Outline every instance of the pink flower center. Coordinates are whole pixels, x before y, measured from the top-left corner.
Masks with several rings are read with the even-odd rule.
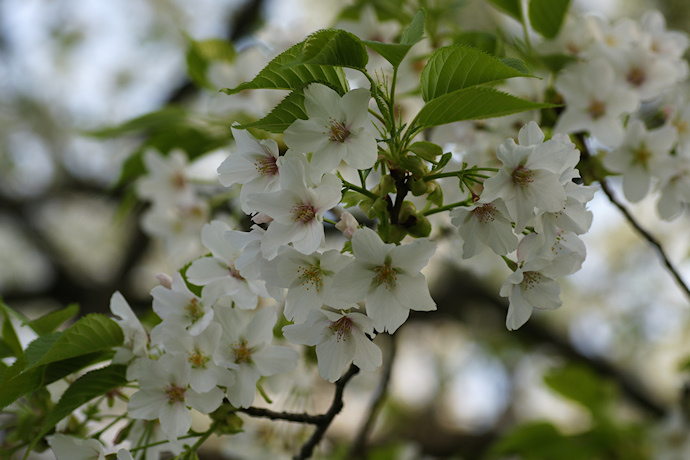
[[[387,262],[382,265],[373,269],[374,273],[373,282],[378,286],[385,285],[385,289],[389,290],[395,287],[397,278],[397,272],[395,268],[391,267],[390,262]]]
[[[333,323],[332,321],[329,327],[330,331],[337,335],[336,340],[341,341],[347,340],[351,333],[353,326],[353,322],[348,316],[344,316]]]
[[[181,387],[174,384],[171,384],[165,388],[165,392],[168,399],[168,403],[172,405],[176,403],[185,401],[184,395],[185,395],[186,388]]]
[[[527,186],[534,181],[532,178],[533,171],[523,166],[520,166],[514,170],[512,176],[514,184],[518,185],[523,188]]]
[[[254,165],[258,173],[263,176],[273,176],[278,174],[278,170],[277,161],[273,156],[263,156],[254,161]]]
[[[495,207],[489,203],[476,208],[472,211],[475,216],[479,221],[480,223],[485,224],[488,222],[493,222],[495,218],[497,211]]]
[[[342,122],[334,120],[333,118],[330,118],[330,124],[328,127],[330,136],[328,140],[335,142],[344,143],[351,134],[348,128]]]
[[[236,279],[240,281],[244,281],[246,279],[245,278],[241,276],[240,272],[235,266],[231,264],[228,268],[231,277]]]
[[[641,86],[646,80],[646,75],[643,69],[639,68],[640,67],[635,67],[630,70],[627,75],[626,78],[629,83],[634,86],[637,87]]]
[[[316,212],[314,208],[311,204],[305,203],[300,203],[293,206],[290,212],[293,214],[293,220],[296,222],[301,222],[302,224],[306,224],[315,218]]]

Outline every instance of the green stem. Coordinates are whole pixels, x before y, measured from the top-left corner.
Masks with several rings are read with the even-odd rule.
[[[449,210],[452,210],[458,207],[464,207],[468,206],[472,203],[472,199],[468,197],[468,199],[440,207],[434,208],[423,212],[423,215],[427,216],[430,215]]]
[[[385,126],[385,121],[382,116],[377,113],[373,109],[369,108],[368,110],[370,114],[374,116],[377,119]]]
[[[373,200],[375,200],[379,198],[379,196],[368,190],[366,188],[360,187],[349,182],[345,180],[341,178],[341,179],[345,187],[345,188],[353,190],[358,192],[372,199]]]
[[[330,219],[328,219],[324,217],[323,220],[323,222],[331,224],[335,226],[336,224],[337,226],[337,222],[334,221]]]

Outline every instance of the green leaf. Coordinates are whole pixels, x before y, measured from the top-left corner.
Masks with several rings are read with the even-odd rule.
[[[226,94],[231,95],[245,90],[258,89],[271,89],[294,90],[313,82],[321,82],[337,89],[341,95],[347,92],[348,86],[343,70],[337,67],[302,63],[295,64],[305,42],[301,42],[293,46],[273,59],[252,81],[243,83],[234,88],[225,88],[220,90]]]
[[[112,352],[105,353],[101,352],[96,352],[42,366],[38,366],[27,369],[24,362],[16,361],[14,365],[5,371],[0,382],[0,410],[25,395],[88,366],[113,357]]]
[[[530,75],[518,70],[496,58],[477,49],[462,45],[452,45],[438,49],[433,53],[423,70],[421,78],[422,95],[425,102],[460,89],[514,77],[524,77]]]
[[[202,41],[195,41],[188,37],[189,44],[186,56],[187,70],[190,77],[195,84],[199,87],[215,90],[216,88],[210,82],[207,77],[207,70],[213,61],[221,61],[229,63],[233,62],[235,55],[235,50],[231,43],[220,39],[210,39]]]
[[[401,38],[400,43],[404,45],[413,45],[421,41],[424,35],[425,18],[425,14],[424,10],[419,10],[412,21],[408,26],[403,33]]]
[[[363,43],[379,54],[391,64],[395,68],[399,66],[413,45],[395,44],[384,43],[380,42],[367,40],[363,40],[362,43]]]
[[[240,126],[244,129],[251,128],[256,128],[275,133],[283,133],[296,119],[308,119],[304,106],[304,97],[303,90],[299,89],[292,92],[282,101],[266,116],[260,120]]]
[[[116,322],[104,315],[98,314],[90,314],[82,318],[59,336],[49,348],[45,340],[51,341],[56,335],[43,336],[38,338],[40,355],[32,355],[32,359],[29,363],[29,367],[34,367],[79,356],[106,350],[122,345],[124,338],[122,330]]]
[[[545,422],[537,422],[520,426],[496,443],[491,449],[491,454],[501,456],[518,454],[523,460],[543,460],[547,459],[570,460],[590,460],[594,458],[600,458],[597,446],[593,444],[589,438],[578,436],[567,437],[562,434],[552,424]]]
[[[529,4],[528,13],[531,25],[535,31],[547,38],[554,38],[558,33],[563,23],[570,4],[570,0],[531,0]]]
[[[572,364],[559,368],[554,369],[544,376],[544,382],[553,390],[565,397],[581,404],[588,409],[595,415],[601,414],[606,410],[614,395],[615,390],[610,383],[602,379],[586,367]]]
[[[553,73],[557,73],[561,70],[567,65],[578,60],[575,56],[564,54],[551,54],[549,55],[543,55],[538,57],[538,60]]]
[[[163,126],[168,126],[179,123],[181,120],[185,120],[187,116],[186,110],[180,107],[170,106],[157,111],[146,114],[128,121],[120,125],[113,127],[90,131],[84,134],[103,139],[118,137],[143,131],[156,130]]]
[[[55,346],[55,344],[63,334],[63,332],[54,332],[52,333],[44,334],[30,343],[25,352],[25,356],[27,361],[27,366],[31,367],[36,363]]]
[[[555,107],[551,104],[537,103],[519,98],[487,87],[476,86],[459,90],[436,98],[427,103],[416,116],[412,124],[417,128],[421,129],[445,124],[463,120],[471,120],[492,118],[530,110]]]
[[[0,338],[0,359],[4,358],[9,357],[15,356],[14,351],[12,348],[4,339]]]
[[[34,440],[31,446],[32,448],[41,439],[60,421],[82,405],[97,397],[123,386],[127,384],[125,365],[112,365],[107,367],[95,370],[87,373],[82,376],[66,389],[59,401],[55,406],[46,419],[40,433]]]
[[[304,43],[296,60],[287,66],[309,64],[352,68],[361,70],[365,69],[368,59],[368,55],[362,41],[352,33],[336,29],[325,29],[316,32],[308,37]]]
[[[522,13],[521,0],[489,0],[493,5],[505,13],[506,13],[517,20],[521,22],[522,20]]]
[[[438,156],[443,155],[443,149],[439,146],[431,142],[423,141],[419,141],[409,146],[409,150],[418,156],[422,158],[427,161],[434,162]]]
[[[64,308],[51,312],[43,316],[26,323],[30,327],[40,336],[54,331],[66,321],[78,315],[79,311],[79,304],[73,303]]]
[[[519,72],[525,74],[530,73],[525,64],[522,60],[515,58],[501,58],[500,61],[509,67],[513,68]],[[526,74],[522,76],[527,76]]]
[[[0,298],[0,309],[2,312],[2,316],[3,322],[1,331],[2,333],[2,338],[6,345],[10,348],[12,352],[11,356],[19,357],[23,355],[23,348],[14,328],[11,322],[10,315],[11,309]]]

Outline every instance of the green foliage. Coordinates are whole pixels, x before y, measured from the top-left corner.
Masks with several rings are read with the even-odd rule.
[[[517,454],[524,460],[548,460],[552,459],[565,460],[591,460],[597,458],[596,451],[585,438],[564,436],[552,424],[545,422],[537,422],[523,425],[514,430],[507,436],[494,445],[491,450],[492,458],[502,455]]]
[[[365,69],[368,59],[368,55],[362,41],[356,36],[343,30],[331,29],[325,29],[316,32],[308,37],[301,48],[297,58],[294,62],[288,64],[287,67],[309,65],[319,65],[341,67],[347,67],[361,70]]]
[[[9,314],[11,310],[0,298],[0,310],[2,314],[2,347],[5,351],[5,353],[10,353],[5,355],[19,357],[23,355],[23,349],[15,330],[11,322]]]
[[[79,314],[79,305],[74,303],[64,308],[51,312],[43,316],[29,322],[26,324],[30,327],[40,336],[53,332],[65,322],[73,318]]]
[[[200,41],[196,41],[187,36],[189,42],[186,56],[187,70],[189,75],[192,80],[198,87],[213,90],[217,90],[210,82],[207,77],[207,70],[213,61],[220,61],[228,63],[233,63],[235,56],[235,50],[232,43],[219,39],[211,39]]]
[[[506,13],[517,20],[521,22],[522,20],[522,13],[521,0],[489,0],[493,5],[505,13]]]
[[[79,407],[93,399],[123,386],[127,383],[125,365],[113,365],[99,369],[86,373],[69,386],[44,422],[40,433],[33,441],[32,446],[39,442],[58,422],[70,414]]]
[[[256,128],[275,133],[283,133],[296,119],[308,119],[304,106],[304,97],[303,90],[299,89],[292,92],[277,105],[270,113],[260,120],[240,126],[244,129]]]
[[[484,31],[464,31],[454,35],[454,44],[465,45],[485,52],[494,56],[503,56],[505,53],[503,42],[495,34]]]
[[[563,396],[571,400],[579,403],[589,410],[594,416],[602,417],[610,404],[615,394],[614,389],[609,382],[604,381],[589,369],[582,366],[572,364],[562,367],[553,369],[543,378],[546,385]]]
[[[274,89],[293,90],[301,88],[310,83],[315,82],[326,84],[337,90],[341,95],[348,91],[348,84],[342,69],[329,65],[299,63],[300,56],[305,42],[298,43],[276,57],[250,82],[245,82],[234,88],[225,88],[220,90],[229,95],[235,94],[245,90],[256,89]]]
[[[523,63],[520,71],[516,69],[519,61],[515,59],[505,62],[484,52],[477,49],[462,45],[452,45],[438,49],[433,53],[423,71],[421,78],[422,95],[425,102],[429,101],[454,91],[486,83],[494,82],[509,78],[530,76],[521,69],[526,69]]]
[[[542,35],[547,38],[554,38],[558,33],[563,23],[570,4],[570,0],[530,0],[528,9],[528,13],[531,25],[533,29]]]
[[[530,110],[554,107],[550,104],[537,103],[518,98],[509,94],[498,91],[488,87],[474,86],[445,94],[430,101],[422,108],[413,121],[412,125],[419,129],[465,120],[473,120],[491,118]]]
[[[25,355],[20,356],[11,367],[5,370],[0,379],[0,408],[3,408],[20,397],[94,363],[112,356],[112,348],[121,345],[124,338],[121,328],[112,320],[105,315],[91,314],[82,318],[64,332],[47,333],[33,341],[27,349]]]
[[[400,43],[396,44],[391,44],[366,40],[362,42],[386,59],[394,68],[398,67],[412,47],[422,39],[424,35],[425,12],[421,9],[416,15],[412,22],[408,26],[402,35]]]
[[[408,149],[416,155],[421,158],[427,161],[431,162],[435,162],[437,157],[443,155],[443,151],[441,147],[436,144],[430,142],[424,141],[419,141],[409,146]]]

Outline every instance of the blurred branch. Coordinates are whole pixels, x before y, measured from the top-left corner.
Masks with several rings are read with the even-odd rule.
[[[599,181],[604,192],[612,203],[619,209],[631,226],[646,240],[654,247],[661,258],[665,266],[689,300],[690,298],[690,290],[676,269],[670,261],[659,241],[640,225],[625,207],[617,198],[605,178],[599,179]]]
[[[366,450],[367,438],[371,431],[374,423],[382,407],[388,392],[388,388],[392,372],[393,364],[395,359],[397,346],[395,336],[391,336],[389,342],[390,346],[387,359],[383,369],[381,379],[375,393],[372,396],[366,418],[359,430],[355,438],[349,454],[349,459],[361,459],[366,458]]]

